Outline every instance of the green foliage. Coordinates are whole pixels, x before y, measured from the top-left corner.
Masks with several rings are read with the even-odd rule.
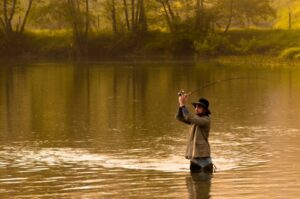
[[[214,33],[214,34],[207,35],[209,36],[203,40],[205,41],[198,41],[200,40],[194,42],[194,46],[197,53],[201,56],[211,56],[229,54],[235,54],[236,52],[236,47],[229,41],[228,37],[227,37],[223,35]]]
[[[106,34],[102,34],[94,35],[89,38],[89,55],[91,56],[106,57],[120,57],[125,56],[128,54],[133,54],[133,53],[136,47],[137,49],[138,40],[135,40],[133,34],[116,35],[109,33],[104,33]]]
[[[171,47],[171,41],[170,34],[168,33],[154,32],[150,32],[149,34],[148,32],[148,36],[147,40],[141,50],[146,54],[149,55],[165,55],[169,53],[170,53],[169,50]]]
[[[222,34],[210,34],[206,39],[202,40],[196,40],[195,45],[195,50],[201,55],[242,55],[257,54],[274,55],[276,56],[281,53],[282,49],[289,48],[295,46],[300,46],[300,31],[296,30],[267,30],[250,29],[246,30],[239,30],[229,31],[226,35]]]
[[[71,33],[66,32],[65,34],[59,34],[51,35],[47,34],[41,35],[35,36],[37,35],[30,35],[32,36],[32,40],[36,48],[31,49],[32,52],[36,54],[40,54],[42,56],[63,57],[69,57],[72,52],[72,40]],[[38,52],[34,52],[37,48]]]
[[[169,45],[170,51],[171,53],[177,55],[185,55],[190,54],[194,52],[193,41],[191,37],[187,34],[177,34],[175,35],[171,35],[170,46]]]
[[[278,56],[289,59],[299,59],[300,47],[300,30],[289,31],[277,30],[237,30],[226,33],[211,33],[207,36],[202,36],[195,40],[195,35],[186,33],[176,34],[157,31],[147,32],[142,35],[131,33],[114,34],[109,32],[105,32],[91,33],[86,41],[87,51],[83,56],[99,59],[106,58],[119,58],[139,56],[143,57],[148,56],[172,56],[176,57],[181,55],[186,56],[191,56],[196,54],[203,56],[240,55],[251,55],[260,54]],[[38,57],[52,57],[57,58],[77,57],[73,47],[74,43],[71,30],[63,31],[49,31],[27,32],[23,34],[14,34],[9,41],[0,31],[0,53],[1,57],[5,56]]]
[[[229,26],[242,27],[246,25],[256,25],[262,22],[266,22],[273,13],[269,0],[216,0],[212,1],[180,0],[157,0],[153,1],[139,0],[132,1],[128,0],[70,0],[66,1],[56,0],[27,0],[32,3],[32,9],[28,9],[26,0],[19,4],[15,14],[19,15],[28,10],[31,28],[36,28],[50,31],[46,33],[27,33],[23,36],[13,35],[8,31],[4,31],[10,39],[0,41],[0,51],[9,54],[33,54],[45,56],[68,56],[105,57],[145,55],[192,55],[196,52],[202,55],[217,55],[244,54],[264,52],[273,47],[273,43],[264,40],[260,32],[243,31],[235,33],[227,31]],[[6,27],[2,20],[6,18],[1,11],[6,6],[0,6],[0,18],[3,25],[2,30]],[[51,30],[67,30],[65,34],[54,33],[50,35]],[[17,18],[12,21],[12,27],[17,28]],[[220,33],[226,28],[227,35]],[[8,2],[22,2],[9,0],[1,3]],[[8,10],[13,10],[9,5]]]
[[[258,40],[254,37],[252,39],[248,40],[242,38],[239,43],[239,48],[241,53],[245,54],[253,52],[256,52],[259,46],[259,44]]]
[[[300,53],[299,53],[294,56],[294,60],[300,60]]]
[[[300,46],[300,30],[268,30],[250,29],[247,30],[235,30],[228,32],[228,36],[231,43],[238,47],[241,53],[250,54],[267,54],[276,56],[281,53],[282,49],[283,49],[295,46]]]
[[[280,55],[279,57],[283,59],[299,59],[300,55],[300,47],[291,47],[293,48],[288,48],[283,50]]]
[[[72,51],[71,33],[67,32],[63,33],[43,32],[24,32],[24,34],[14,34],[12,41],[2,40],[0,33],[0,41],[5,41],[0,43],[0,53],[3,58],[5,56],[10,57],[22,57],[26,58],[41,57],[47,57],[64,58],[69,57]]]
[[[44,29],[52,29],[69,28],[70,26],[70,20],[68,16],[68,8],[66,2],[67,1],[56,0],[53,0],[49,1],[42,1],[35,5],[32,10],[30,16],[31,24],[35,26],[36,27]]]
[[[248,27],[252,26],[261,27],[271,27],[272,23],[269,22],[274,19],[276,11],[271,5],[269,0],[215,0],[213,8],[213,15],[217,25],[223,29],[226,29],[227,26],[237,27]]]

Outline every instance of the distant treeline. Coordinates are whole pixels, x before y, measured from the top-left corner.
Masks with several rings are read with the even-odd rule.
[[[209,55],[245,53],[259,45],[255,37],[237,41],[231,38],[231,35],[242,31],[228,31],[232,28],[246,29],[256,27],[262,27],[267,28],[271,27],[276,11],[272,8],[270,0],[146,0],[26,0],[2,0],[0,4],[0,50],[1,56],[39,56],[84,57],[88,56],[95,57],[163,55],[179,55],[194,54]]]
[[[9,46],[0,44],[0,57],[18,57],[30,59],[33,58],[53,58],[68,59],[81,58],[104,59],[108,60],[114,58],[122,59],[145,58],[149,57],[174,58],[197,56],[202,57],[236,55],[236,56],[253,55],[269,55],[283,58],[294,59],[300,59],[300,30],[234,30],[228,31],[225,35],[222,33],[211,33],[203,40],[195,40],[188,35],[175,36],[170,33],[166,33],[149,31],[141,37],[134,34],[128,34],[115,35],[106,33],[93,34],[86,40],[86,44],[85,54],[78,55],[78,53],[72,45],[72,33],[31,33],[25,32],[21,37],[17,37],[14,44]]]

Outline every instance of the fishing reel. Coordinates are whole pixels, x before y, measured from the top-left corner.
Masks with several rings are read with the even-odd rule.
[[[178,96],[181,96],[187,93],[183,90],[182,90],[178,92]]]
[[[193,93],[191,92],[186,92],[183,90],[182,90],[178,92],[178,96],[182,96],[185,95],[186,97],[191,95]]]

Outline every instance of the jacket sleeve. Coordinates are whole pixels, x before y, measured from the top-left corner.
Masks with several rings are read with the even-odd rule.
[[[179,107],[178,112],[176,116],[176,119],[182,122],[188,124],[192,124],[188,121],[187,121],[185,117],[183,112],[185,107]]]
[[[189,123],[190,124],[194,124],[200,126],[205,126],[209,125],[210,121],[210,120],[209,116],[205,117],[200,117],[197,115],[189,112],[187,108],[182,106],[181,111],[183,115],[184,121]]]

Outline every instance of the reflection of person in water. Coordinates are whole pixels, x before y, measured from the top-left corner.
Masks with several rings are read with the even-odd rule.
[[[206,172],[213,172],[213,164],[211,159],[211,155],[210,146],[208,139],[210,130],[210,112],[208,108],[210,103],[205,99],[201,98],[198,102],[192,103],[195,108],[195,114],[190,113],[185,105],[187,101],[188,96],[189,95],[185,94],[180,95],[178,100],[179,104],[179,108],[178,113],[176,117],[179,121],[192,125],[191,128],[188,139],[187,146],[186,154],[186,158],[190,160],[190,170],[193,172],[198,172],[202,170]]]
[[[210,198],[211,177],[211,174],[204,172],[191,172],[191,175],[187,177],[186,176],[186,181],[187,189],[189,194],[189,198],[206,199]]]

